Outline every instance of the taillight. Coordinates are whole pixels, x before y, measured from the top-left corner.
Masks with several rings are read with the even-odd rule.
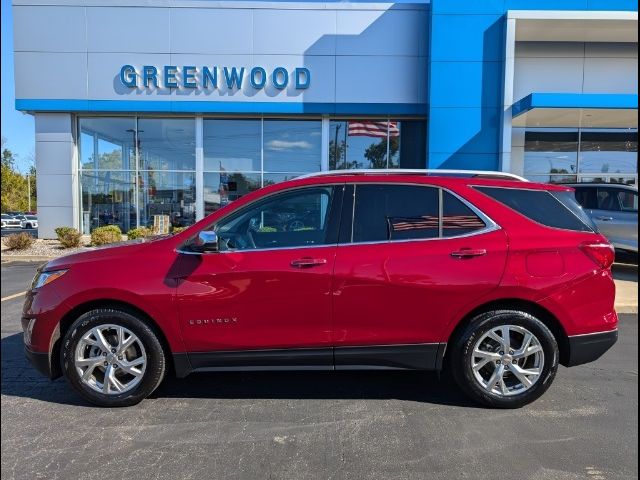
[[[615,259],[615,252],[613,246],[609,243],[598,241],[600,242],[585,242],[580,245],[580,249],[600,267],[604,269],[610,268]]]

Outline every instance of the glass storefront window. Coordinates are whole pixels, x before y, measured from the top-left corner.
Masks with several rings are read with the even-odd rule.
[[[267,186],[293,179],[306,174],[303,172],[296,172],[294,173],[265,173],[263,176],[263,186]]]
[[[322,128],[320,120],[282,120],[264,119],[264,172],[312,172],[319,171],[321,167],[321,152]]]
[[[195,222],[195,172],[171,172],[150,170],[138,173],[138,189],[140,212],[140,225],[150,227],[154,225],[154,215],[169,215],[170,224],[175,227],[189,226]]]
[[[204,171],[261,171],[261,119],[242,119],[238,120],[216,119],[205,119],[203,125]]]
[[[426,163],[426,126],[424,121],[365,119],[350,119],[348,120],[331,120],[329,130],[329,166],[330,170],[339,169],[370,169],[393,168],[424,168]]]
[[[137,226],[152,226],[156,215],[168,215],[173,226],[192,225],[196,220],[196,175],[203,175],[202,201],[206,215],[256,189],[321,170],[323,149],[322,122],[319,118],[297,118],[285,119],[267,118],[203,119],[203,171],[196,173],[196,119],[179,117],[107,116],[78,118],[78,146],[81,193],[81,223],[84,234],[102,225],[117,224],[125,232]],[[426,124],[424,120],[336,120],[329,123],[338,135],[338,144],[327,138],[330,155],[330,168],[424,168],[426,151]]]
[[[334,120],[330,122],[329,133],[329,169],[359,169],[388,168],[387,157],[387,140],[389,131],[391,127],[389,122],[385,120],[367,119],[360,120],[354,119],[352,120]],[[394,124],[392,136],[398,136],[397,125]]]
[[[261,187],[261,173],[238,173],[216,172],[204,172],[204,190],[203,194],[205,215],[209,215],[218,209],[224,206],[246,194],[258,189]]]
[[[135,195],[134,172],[122,171],[115,172],[91,171],[86,170],[81,172],[80,181],[82,192],[81,198],[82,202],[82,217],[83,233],[88,234],[95,228],[107,225],[118,225],[123,233],[136,226]]]
[[[578,131],[527,131],[525,134],[525,163],[524,172],[527,177],[531,175],[540,174],[555,175],[553,174],[571,175],[575,175],[577,171]]]
[[[578,177],[574,175],[526,175],[527,179],[533,182],[544,183],[558,184],[565,183],[575,183],[578,181]]]
[[[583,131],[581,135],[579,166],[580,173],[601,174],[637,173],[638,169],[637,155],[638,149],[638,143],[637,132],[595,131]]]
[[[195,118],[138,118],[138,152],[140,157],[139,168],[143,170],[195,170]]]
[[[525,132],[524,174],[529,180],[550,183],[577,182],[592,182],[637,184],[637,147],[637,131],[601,130],[586,129],[582,130],[559,130],[538,129]]]
[[[80,139],[80,165],[82,169],[103,170],[135,170],[134,140],[135,136],[135,117],[96,117],[94,118],[81,118],[79,123]]]

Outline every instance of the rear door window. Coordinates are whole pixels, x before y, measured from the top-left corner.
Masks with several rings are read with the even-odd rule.
[[[538,223],[549,227],[577,231],[594,231],[593,227],[587,223],[586,218],[582,218],[564,204],[573,202],[572,207],[582,211],[573,194],[556,196],[545,190],[533,190],[492,187],[475,187],[481,192],[530,219]]]
[[[485,228],[486,224],[472,209],[455,196],[447,191],[443,191],[443,204],[442,231],[443,237],[454,237],[469,234]]]
[[[380,185],[376,184],[366,185],[358,184],[355,190],[354,218],[352,229],[352,242],[368,242],[398,240],[439,238],[439,221],[438,217],[439,203],[438,189],[434,187],[401,185]]]

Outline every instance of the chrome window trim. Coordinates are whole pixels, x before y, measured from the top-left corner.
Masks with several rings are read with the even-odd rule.
[[[394,243],[419,242],[422,241],[446,240],[470,237],[503,229],[496,222],[474,205],[458,194],[445,187],[427,184],[411,182],[349,182],[348,184],[354,185],[354,197],[352,219],[351,243],[338,243],[338,246],[383,244]],[[449,237],[440,236],[431,238],[404,239],[357,242],[353,242],[353,228],[355,216],[355,206],[357,185],[405,185],[423,187],[434,188],[439,190],[439,197],[442,197],[439,201],[439,223],[443,223],[441,211],[443,207],[443,193],[446,191],[459,200],[470,209],[485,223],[485,227],[476,231]]]
[[[352,208],[351,239],[353,239],[353,229],[355,214],[355,204],[357,185],[403,185],[425,187],[438,189],[441,196],[446,191],[459,200],[470,209],[487,225],[482,229],[464,234],[448,237],[441,236],[429,238],[386,240],[361,242],[348,242],[297,246],[239,250],[228,250],[217,252],[204,253],[198,252],[191,252],[177,248],[173,251],[180,254],[195,255],[209,255],[219,253],[238,253],[261,252],[300,249],[365,245],[418,242],[467,238],[503,229],[496,222],[470,202],[455,192],[445,187],[427,184],[411,182],[354,182],[328,181],[330,182],[295,187],[279,191],[260,198],[255,201],[261,201],[273,196],[298,190],[327,186],[344,185],[353,185],[354,189],[353,193],[354,199]],[[238,211],[232,211],[217,221],[216,224]],[[254,202],[240,208],[249,208]],[[440,199],[439,204],[439,212],[443,204]],[[442,222],[442,214],[439,221]]]
[[[177,253],[189,255],[208,255],[225,254],[240,253],[263,252],[270,251],[302,249],[319,248],[334,248],[338,246],[338,243],[331,243],[329,244],[319,244],[298,246],[276,247],[270,248],[250,249],[242,250],[238,249],[234,250],[225,250],[221,251],[204,253],[202,252],[192,252],[177,248],[173,250]]]

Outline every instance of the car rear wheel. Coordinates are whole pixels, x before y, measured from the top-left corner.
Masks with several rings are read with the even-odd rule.
[[[109,407],[130,406],[138,403],[149,395],[160,385],[165,373],[166,362],[162,346],[156,334],[144,321],[127,312],[111,309],[98,309],[87,312],[77,319],[67,332],[64,338],[61,351],[62,370],[67,380],[80,395],[93,404]]]
[[[517,408],[532,402],[541,396],[550,386],[555,376],[559,361],[559,353],[556,339],[544,323],[529,313],[513,310],[498,310],[484,313],[475,317],[453,343],[450,360],[453,375],[458,385],[475,400],[487,406],[502,408]]]

